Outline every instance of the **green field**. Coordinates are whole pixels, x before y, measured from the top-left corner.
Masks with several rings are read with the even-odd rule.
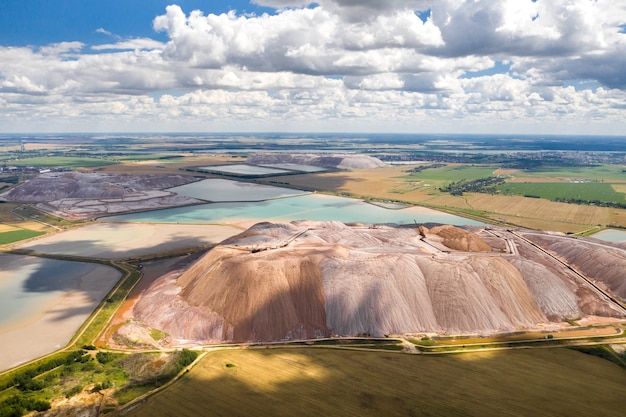
[[[21,230],[9,231],[0,233],[0,245],[12,243],[31,238],[45,234],[44,232],[39,232],[26,229],[19,229]]]
[[[117,164],[114,161],[97,158],[67,157],[54,156],[49,157],[37,157],[20,159],[10,161],[11,165],[22,166],[42,167],[59,168],[90,168]]]
[[[622,193],[616,192],[610,184],[593,182],[585,183],[571,183],[559,182],[539,183],[528,182],[530,183],[506,183],[495,187],[501,192],[505,194],[527,196],[534,196],[550,200],[565,199],[573,199],[589,201],[597,201],[613,203],[626,203],[626,196]]]
[[[608,361],[568,349],[535,349],[443,355],[417,355],[310,348],[295,349],[231,350],[211,352],[178,382],[123,415],[144,417],[161,416],[317,416],[321,415],[348,416],[579,416],[585,415],[620,416],[624,415],[624,388],[626,384],[626,371]]]
[[[515,176],[523,177],[542,178],[544,177],[549,178],[586,179],[598,180],[602,179],[609,180],[626,180],[626,176],[625,167],[620,165],[600,165],[598,166],[557,166],[551,167],[543,166],[526,170],[519,170],[519,174],[515,174]]]
[[[115,158],[120,161],[136,161],[157,160],[160,162],[180,162],[184,157],[183,155],[161,154],[130,154],[132,155],[127,155]]]

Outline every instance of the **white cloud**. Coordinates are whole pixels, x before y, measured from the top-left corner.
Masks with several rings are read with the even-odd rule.
[[[235,121],[238,129],[331,130],[335,129],[454,130],[503,129],[557,129],[560,121],[570,128],[615,130],[615,126],[626,127],[626,36],[621,28],[626,22],[626,3],[606,0],[436,0],[320,0],[316,2],[293,0],[258,0],[254,3],[278,9],[276,14],[242,15],[233,12],[216,15],[194,11],[187,14],[177,5],[168,6],[164,14],[154,19],[153,28],[168,35],[167,43],[145,38],[120,39],[88,48],[80,42],[66,42],[40,47],[0,48],[0,123],[11,128],[36,126],[36,120],[57,121],[57,126],[72,122],[94,129],[102,128],[104,121],[117,121],[104,130],[144,129],[147,124],[155,129],[227,129]],[[583,89],[570,87],[578,81],[597,87]],[[430,17],[423,21],[419,13],[430,10]],[[99,33],[114,36],[101,27]]]
[[[113,33],[103,28],[99,28],[94,32],[99,33],[109,36],[114,36]]]
[[[44,55],[48,55],[52,56],[57,55],[61,55],[71,53],[76,53],[80,52],[83,48],[84,44],[80,42],[75,41],[73,42],[64,42],[52,44],[39,48],[38,52]]]
[[[90,48],[95,51],[116,50],[161,50],[166,46],[161,42],[147,38],[136,38],[132,39],[122,40],[113,44],[105,44],[95,45]]]

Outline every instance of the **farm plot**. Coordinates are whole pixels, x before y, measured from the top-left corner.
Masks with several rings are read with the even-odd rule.
[[[0,231],[0,245],[12,243],[28,239],[39,236],[45,233],[26,229],[16,229],[14,230]]]
[[[621,416],[623,412],[623,389],[626,379],[625,371],[603,359],[564,349],[545,349],[435,356],[419,356],[378,352],[352,352],[327,349],[297,349],[230,350],[210,353],[180,381],[124,415],[140,417],[158,415],[194,416],[257,415],[297,415],[301,416],[340,415],[378,416],[383,415],[456,415],[471,416],[532,415],[590,415]]]
[[[577,179],[600,180],[602,179],[607,180],[626,181],[626,173],[623,166],[615,165],[602,165],[598,166],[574,166],[570,167],[564,166],[555,166],[551,167],[547,166],[524,170],[517,169],[515,170],[507,170],[507,173],[517,177],[552,178],[557,178],[567,180]]]
[[[18,160],[11,161],[12,165],[22,166],[43,167],[76,168],[89,168],[98,167],[117,164],[117,162],[98,158],[65,157],[60,156],[54,156],[50,157],[39,157],[25,158]]]
[[[626,195],[617,191],[612,185],[607,183],[587,182],[582,183],[552,182],[539,182],[521,183],[518,182],[514,183],[507,183],[497,186],[497,189],[504,194],[519,195],[529,197],[542,198],[554,201],[567,200],[596,201],[606,203],[626,203]]]
[[[407,178],[414,179],[418,178],[423,180],[447,182],[453,181],[468,180],[488,177],[494,175],[494,172],[499,168],[495,166],[454,165],[447,165],[442,167],[425,169],[417,173],[411,175]]]

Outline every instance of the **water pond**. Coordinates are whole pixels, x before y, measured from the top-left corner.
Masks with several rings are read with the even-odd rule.
[[[243,164],[230,164],[232,165],[209,166],[197,168],[200,170],[207,171],[219,172],[238,175],[254,176],[275,175],[289,173],[290,171],[274,168],[265,167]]]
[[[615,242],[613,243],[622,242],[626,242],[626,231],[612,229],[608,229],[597,233],[591,236],[591,237],[609,242]]]
[[[213,202],[259,201],[296,195],[307,194],[303,191],[267,185],[221,179],[208,179],[168,189],[168,191],[174,192],[180,195]]]
[[[347,223],[365,223],[372,224],[395,223],[401,224],[426,223],[440,223],[458,225],[481,225],[482,223],[453,215],[421,207],[409,207],[401,209],[389,209],[358,200],[318,194],[310,194],[259,202],[215,203],[100,218],[104,222],[143,222],[166,223],[235,223],[242,220],[277,221],[306,220],[326,221],[335,220]]]
[[[66,344],[102,299],[111,289],[121,276],[120,272],[110,267],[102,265],[8,254],[0,254],[0,353],[0,371],[53,351]]]
[[[326,168],[316,166],[300,164],[288,163],[284,163],[282,164],[263,164],[259,166],[265,167],[281,169],[297,171],[308,173],[321,172],[329,170]]]

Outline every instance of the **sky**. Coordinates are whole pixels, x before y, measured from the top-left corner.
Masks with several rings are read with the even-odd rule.
[[[39,132],[358,132],[626,135],[626,1],[609,0],[364,0],[225,0],[169,0],[0,0],[0,133]]]

